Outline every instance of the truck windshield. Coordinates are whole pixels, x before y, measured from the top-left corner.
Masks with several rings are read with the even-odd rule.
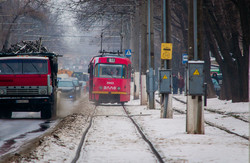
[[[14,59],[10,60],[0,60],[0,74],[47,74],[48,72],[48,64],[47,60],[30,59],[26,60],[22,59]]]
[[[110,65],[112,64],[97,64],[95,67],[95,73],[94,71],[95,77],[108,78],[127,78],[127,72],[126,72],[127,70],[125,65],[114,64]]]

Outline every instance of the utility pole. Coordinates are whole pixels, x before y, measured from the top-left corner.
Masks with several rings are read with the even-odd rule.
[[[132,20],[131,27],[132,27],[131,38],[132,38],[131,45],[132,51],[134,52],[132,56],[132,60],[134,71],[134,92],[132,92],[134,99],[139,99],[139,90],[140,86],[139,82],[140,76],[139,69],[140,71],[139,64],[140,66],[139,53],[139,36],[140,27],[139,7],[137,4],[135,7],[135,12],[134,16]]]
[[[101,53],[103,49],[102,47],[103,37],[103,32],[101,32]]]
[[[154,86],[154,43],[153,39],[154,41],[153,22],[153,0],[147,0],[148,2],[148,20],[147,24],[148,28],[147,35],[148,33],[148,45],[147,43],[148,51],[148,71],[148,91],[148,101],[149,109],[154,109],[155,107]]]
[[[120,52],[122,52],[123,44],[123,36],[124,38],[123,34],[124,36],[123,31],[123,14],[121,14],[121,34],[120,32],[121,41],[120,48]]]
[[[188,57],[187,82],[187,116],[186,130],[188,134],[204,134],[204,111],[203,107],[204,83],[204,63],[202,53],[202,15],[202,1],[193,0],[189,0],[189,13],[188,17],[189,21],[188,46]]]
[[[171,59],[161,59],[161,68],[159,75],[159,91],[161,94],[161,100],[160,98],[161,104],[161,118],[172,118],[173,116],[172,103],[172,96],[171,92],[172,85],[171,87],[172,79],[172,72],[171,68],[172,66]],[[171,43],[171,15],[170,4],[170,0],[162,0],[162,26],[162,43]],[[162,53],[161,51],[161,58],[162,58],[163,51]],[[164,49],[166,48],[161,48]],[[172,58],[172,53],[171,56]]]
[[[141,84],[141,100],[140,98],[141,105],[145,105],[147,104],[147,100],[146,83],[146,75],[148,59],[147,54],[147,37],[146,39],[147,33],[147,14],[144,13],[147,13],[147,3],[144,1],[140,7],[141,23],[141,47],[140,45],[141,51],[141,80],[140,78]]]

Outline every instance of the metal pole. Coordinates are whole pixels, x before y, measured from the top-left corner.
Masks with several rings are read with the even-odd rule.
[[[204,83],[205,94],[204,95],[204,106],[207,106],[207,83]]]
[[[150,28],[151,30],[150,21],[150,0],[148,0],[148,52],[149,64],[149,68],[151,68],[151,43],[150,45],[151,41],[151,32]]]
[[[152,90],[153,84],[153,69],[151,67],[151,20],[150,16],[151,18],[150,7],[150,0],[148,0],[148,57],[149,61],[148,59],[149,68],[148,66],[149,71],[148,76],[149,74],[148,80],[149,78],[149,88],[148,86],[149,90],[148,89],[149,93],[149,109],[153,109],[154,108],[153,103],[154,103],[153,100],[154,100],[153,95],[153,88]]]
[[[121,45],[120,50],[121,54],[122,52],[123,44],[122,46],[123,42],[123,37],[121,33]]]
[[[166,0],[163,0],[163,42],[166,43],[167,41],[167,31],[166,27],[167,29],[166,25],[167,21],[166,23],[167,19],[166,21]],[[162,99],[163,97],[163,118],[166,118],[167,116],[168,99],[168,94],[164,93],[166,94],[161,94],[163,95]],[[168,61],[164,60],[164,69],[167,69],[167,62]]]
[[[167,24],[166,20],[167,22],[166,17],[166,0],[163,0],[163,42],[166,43],[167,41],[167,31],[166,22]],[[163,98],[163,113],[162,117],[165,118],[167,117],[167,113],[168,101],[168,97],[169,95],[165,93],[163,93],[161,98]],[[164,60],[164,69],[167,69],[167,62],[168,61]]]
[[[167,42],[166,39],[167,36],[166,35],[167,31],[166,33],[166,0],[163,0],[163,42],[166,43]],[[167,62],[168,61],[164,60],[164,69],[167,69]]]
[[[194,0],[193,3],[194,3],[193,6],[193,12],[194,26],[194,60],[198,60],[198,56],[197,51],[198,51],[197,44],[197,0]]]
[[[122,46],[123,42],[123,15],[121,13],[121,39],[120,52],[122,52],[122,50],[123,44]]]
[[[163,0],[163,42],[166,43],[166,0]]]
[[[102,47],[103,35],[103,31],[101,34],[101,53],[102,51]]]

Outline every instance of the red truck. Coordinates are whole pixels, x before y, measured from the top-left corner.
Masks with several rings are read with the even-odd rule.
[[[57,92],[57,82],[58,60],[58,56],[57,54],[45,52],[46,53],[24,53],[20,54],[8,53],[0,53],[0,118],[12,118],[12,112],[18,111],[29,112],[41,112],[41,119],[48,119],[52,117],[56,114]]]

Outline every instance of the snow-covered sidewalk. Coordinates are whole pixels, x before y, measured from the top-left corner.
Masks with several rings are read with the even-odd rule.
[[[173,119],[166,119],[160,118],[160,107],[157,103],[155,110],[150,110],[145,106],[139,106],[139,100],[134,100],[127,104],[127,106],[132,115],[139,115],[137,114],[145,115],[150,114],[150,116],[134,116],[134,118],[138,124],[140,124],[150,140],[154,143],[166,162],[225,162],[230,163],[228,162],[236,163],[234,162],[249,163],[249,141],[216,128],[205,124],[205,135],[186,134],[186,115],[175,112],[174,113]],[[217,99],[208,99],[207,108],[230,113],[235,112],[247,119],[249,111],[248,108],[250,103],[232,103],[229,101],[221,101]],[[234,117],[227,123],[229,128],[231,123],[232,130],[243,131],[249,135],[249,125],[238,125],[236,129],[234,123]],[[173,100],[173,107],[177,109],[185,111],[187,106],[177,101]],[[207,113],[203,116],[213,122],[212,115]],[[186,97],[178,94],[176,97],[184,101]],[[218,118],[222,118],[222,122],[224,117],[216,117]]]

